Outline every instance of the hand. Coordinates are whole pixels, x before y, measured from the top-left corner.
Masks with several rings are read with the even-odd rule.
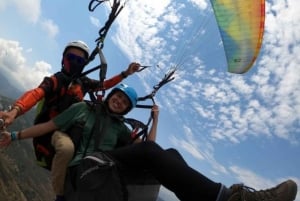
[[[4,147],[8,146],[11,142],[11,133],[6,131],[2,131],[0,134],[0,147]]]
[[[130,75],[138,71],[141,65],[138,63],[134,62],[130,64],[129,65],[126,71],[125,72],[126,76]]]
[[[16,112],[15,110],[12,110],[8,112],[4,111],[0,111],[0,119],[3,119],[4,121],[5,126],[6,126],[10,125],[15,119],[16,115],[15,111]]]
[[[157,105],[153,105],[151,112],[153,120],[158,120],[159,111],[159,107]]]

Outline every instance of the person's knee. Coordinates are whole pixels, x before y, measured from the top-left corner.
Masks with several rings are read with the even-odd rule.
[[[183,157],[177,149],[173,148],[169,148],[165,150],[169,155],[170,153],[170,156],[174,157],[184,162],[185,163],[186,163]]]
[[[156,142],[152,141],[146,141],[144,142],[143,143],[143,149],[145,153],[146,156],[151,158],[152,157],[156,154],[161,154],[162,151],[164,151]]]
[[[60,147],[59,150],[56,150],[56,153],[61,153],[59,154],[63,155],[68,158],[72,158],[74,153],[74,147],[72,143],[64,143],[66,144],[62,144],[64,145]]]
[[[161,149],[161,148],[156,142],[152,141],[146,141],[142,143],[145,145],[143,145],[147,150],[147,148],[152,149]]]
[[[52,145],[54,146],[56,154],[60,154],[60,155],[65,157],[66,158],[72,158],[72,157],[74,153],[74,145],[71,139],[68,135],[64,133],[59,131],[55,131],[55,132],[52,137]]]
[[[180,153],[174,148],[170,148],[166,149],[166,151],[172,154],[176,155],[180,155]]]

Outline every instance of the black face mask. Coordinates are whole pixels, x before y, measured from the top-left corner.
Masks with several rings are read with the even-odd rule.
[[[81,61],[77,61],[79,60],[75,58],[70,58],[66,56],[66,57],[63,58],[63,69],[62,69],[64,73],[71,77],[75,78],[79,77],[82,72],[85,65],[85,62]]]

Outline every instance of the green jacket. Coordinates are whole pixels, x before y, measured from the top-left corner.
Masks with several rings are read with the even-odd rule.
[[[95,144],[94,135],[88,143],[90,137],[93,133],[93,130],[96,119],[96,111],[89,105],[85,102],[80,102],[74,104],[62,113],[53,119],[55,125],[62,131],[66,131],[74,125],[78,124],[78,122],[85,122],[84,127],[82,133],[82,137],[80,145],[78,148],[74,158],[69,165],[72,166],[78,164],[80,160],[83,156],[84,151],[87,150],[86,154],[95,151],[94,144]],[[119,141],[125,142],[129,142],[131,133],[128,127],[118,118],[114,117],[110,115],[106,112],[105,105],[101,104],[100,108],[101,106],[99,122],[101,125],[104,121],[104,125],[105,134],[102,138],[101,142],[99,145],[98,149],[105,150],[110,150],[114,149]],[[67,134],[72,135],[72,132]]]

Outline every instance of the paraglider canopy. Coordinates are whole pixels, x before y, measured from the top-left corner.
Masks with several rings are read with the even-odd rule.
[[[244,0],[211,0],[215,15],[219,28],[223,44],[228,65],[228,71],[232,73],[236,73],[241,74],[247,72],[251,67],[255,61],[260,51],[263,39],[265,15],[265,0],[246,1]]]

